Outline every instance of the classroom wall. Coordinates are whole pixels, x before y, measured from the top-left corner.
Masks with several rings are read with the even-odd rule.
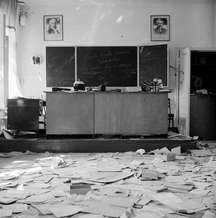
[[[46,86],[45,46],[63,46],[86,45],[137,45],[150,43],[150,15],[155,14],[169,14],[171,17],[171,41],[169,42],[170,58],[170,64],[174,66],[174,47],[211,47],[214,43],[214,32],[213,27],[215,19],[213,19],[214,13],[212,7],[215,0],[118,0],[52,0],[25,0],[28,10],[28,17],[26,21],[26,25],[18,30],[18,69],[24,97],[41,97]],[[43,15],[55,15],[62,14],[64,21],[64,41],[43,41]],[[42,65],[33,65],[32,56],[42,55]],[[172,69],[169,74],[175,74]]]
[[[213,27],[214,33],[213,44],[215,48],[216,46],[216,1],[215,0],[211,0],[213,1],[213,17],[214,15],[213,20]]]
[[[5,103],[4,100],[5,99],[4,96],[4,19],[3,14],[0,13],[0,109],[4,108],[5,105],[3,104]]]

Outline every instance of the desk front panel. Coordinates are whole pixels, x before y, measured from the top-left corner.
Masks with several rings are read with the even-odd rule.
[[[47,119],[46,117],[47,124],[47,135],[51,134],[58,135],[60,134],[65,135],[70,134],[68,135],[77,134],[94,134],[94,107],[93,102],[94,95],[90,93],[62,93],[47,93]]]

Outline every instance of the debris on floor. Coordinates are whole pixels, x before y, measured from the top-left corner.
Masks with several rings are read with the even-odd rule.
[[[152,218],[184,218],[188,217],[195,218],[211,218],[216,217],[216,194],[215,190],[216,178],[216,149],[204,147],[198,150],[192,150],[186,154],[182,154],[179,146],[170,150],[165,147],[148,153],[141,149],[136,152],[114,153],[78,153],[56,154],[51,153],[15,152],[0,154],[0,217],[23,218],[53,218],[57,217],[92,218],[114,217],[115,218],[141,218],[145,217]]]

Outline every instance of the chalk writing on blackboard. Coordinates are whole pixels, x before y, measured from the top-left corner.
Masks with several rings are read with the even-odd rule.
[[[77,75],[81,80],[85,82],[87,86],[95,86],[99,85],[103,82],[109,86],[137,86],[137,47],[129,46],[116,47],[118,46],[106,47],[99,46],[97,47],[77,47]]]

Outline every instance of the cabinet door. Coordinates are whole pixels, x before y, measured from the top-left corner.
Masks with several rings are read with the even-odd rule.
[[[168,100],[167,93],[153,94],[131,93],[125,93],[122,97],[121,123],[121,133],[127,135],[158,135],[167,134],[168,128]]]
[[[47,134],[52,134],[56,135],[61,134],[65,135],[68,134],[94,134],[93,128],[94,124],[93,117],[94,117],[93,112],[93,94],[89,93],[47,93]]]
[[[214,95],[206,95],[192,94],[190,98],[190,132],[191,136],[198,136],[206,140],[215,140],[216,138],[216,112],[215,114],[216,108],[216,96]]]
[[[95,134],[120,134],[120,124],[121,104],[121,98],[122,94],[120,93],[95,93]]]
[[[179,92],[179,100],[178,109],[179,107],[178,125],[180,133],[184,135],[189,136],[190,117],[189,118],[190,112],[190,71],[191,67],[190,60],[190,49],[188,48],[183,48],[185,49],[180,49],[179,56],[179,60],[180,66],[179,73],[178,78],[179,76],[179,82],[178,86]]]
[[[7,128],[9,129],[18,130],[22,130],[26,131],[30,130],[34,131],[38,131],[39,123],[38,125],[39,113],[39,100],[37,99],[30,99],[19,98],[15,99],[8,99],[8,104],[7,102],[8,110],[8,115]]]

